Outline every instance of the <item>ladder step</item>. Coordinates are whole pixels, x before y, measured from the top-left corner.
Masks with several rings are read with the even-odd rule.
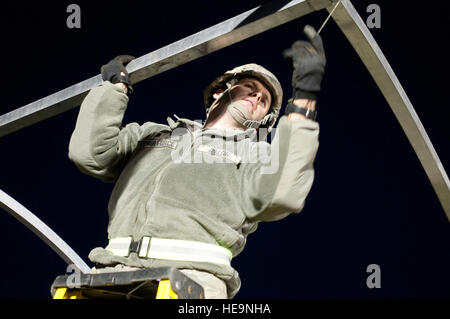
[[[53,283],[51,287],[51,292],[54,299],[154,299],[204,299],[204,291],[201,285],[192,280],[177,269],[170,267],[159,267],[133,271],[104,273],[96,274],[81,274],[74,281],[74,274],[58,276]]]

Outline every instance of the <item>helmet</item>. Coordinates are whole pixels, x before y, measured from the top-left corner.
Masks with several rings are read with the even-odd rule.
[[[226,72],[211,83],[204,91],[204,102],[207,115],[209,114],[210,107],[215,100],[213,96],[216,90],[229,88],[240,79],[247,77],[253,77],[259,80],[267,87],[271,94],[272,98],[272,103],[266,116],[261,121],[246,121],[245,125],[248,127],[264,127],[268,128],[268,132],[270,132],[276,121],[279,115],[281,107],[283,93],[281,85],[275,75],[263,67],[257,64],[252,63],[239,66]]]

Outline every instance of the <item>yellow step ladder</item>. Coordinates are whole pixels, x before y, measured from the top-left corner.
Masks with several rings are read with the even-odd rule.
[[[92,274],[80,274],[74,281],[74,275],[63,275],[56,278],[51,287],[51,293],[54,299],[204,299],[204,290],[200,285],[175,268],[167,267],[159,267],[133,271]]]

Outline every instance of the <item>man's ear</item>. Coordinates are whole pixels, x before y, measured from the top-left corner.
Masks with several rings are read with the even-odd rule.
[[[221,97],[224,91],[223,89],[218,89],[218,91],[217,89],[213,95],[213,98],[216,100]]]

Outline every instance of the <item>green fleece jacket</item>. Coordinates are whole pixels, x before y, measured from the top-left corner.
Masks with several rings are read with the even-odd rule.
[[[251,128],[244,131],[215,128],[204,129],[201,123],[176,117],[176,121],[168,117],[168,125],[147,122],[142,125],[131,123],[123,127],[122,122],[129,98],[120,88],[107,81],[91,90],[81,105],[75,129],[70,140],[69,157],[82,172],[115,184],[108,206],[109,217],[108,238],[132,236],[136,241],[143,236],[197,241],[227,247],[236,257],[244,248],[247,236],[255,230],[259,222],[278,220],[292,213],[301,212],[314,178],[313,162],[318,148],[319,124],[305,118],[289,122],[286,116],[282,116],[271,143],[257,140],[257,131]],[[226,282],[230,299],[238,292],[241,283],[237,272],[232,266],[203,262],[175,261],[156,259],[141,259],[134,252],[128,257],[117,256],[100,247],[92,250],[89,257],[92,262],[107,265],[120,263],[136,267],[149,267],[170,266],[182,269],[195,269],[212,273]]]

